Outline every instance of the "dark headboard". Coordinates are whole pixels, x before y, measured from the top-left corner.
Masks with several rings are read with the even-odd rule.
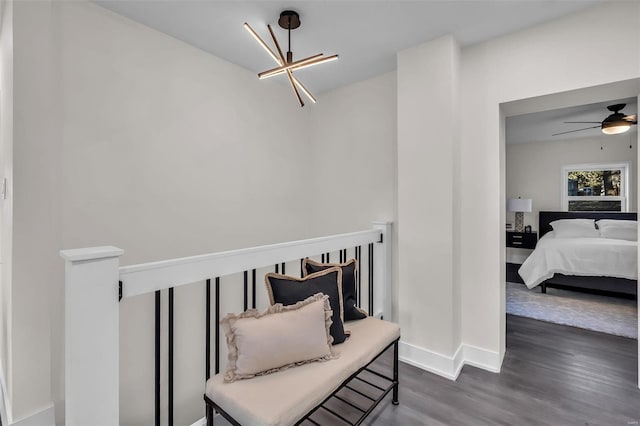
[[[573,219],[578,218],[593,219],[597,220],[602,219],[627,220],[637,220],[637,213],[625,212],[600,212],[596,211],[592,212],[544,211],[539,211],[539,239],[545,234],[553,230],[549,222],[560,219]]]

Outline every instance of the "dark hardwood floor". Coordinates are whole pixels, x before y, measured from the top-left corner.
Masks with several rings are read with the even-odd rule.
[[[587,426],[591,425],[624,426],[640,424],[640,390],[637,386],[637,340],[621,337],[509,315],[507,319],[507,351],[500,375],[469,366],[464,367],[457,381],[453,382],[405,364],[400,363],[400,406],[393,406],[388,396],[364,423],[370,425],[472,425],[530,425]],[[335,420],[328,418],[322,424],[337,424]],[[390,364],[391,358],[387,357],[381,361]]]

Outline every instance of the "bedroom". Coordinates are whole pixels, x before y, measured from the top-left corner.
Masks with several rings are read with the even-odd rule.
[[[613,104],[625,104],[624,110],[636,112],[636,98],[625,98],[555,110],[509,117],[506,124],[506,191],[509,199],[516,199],[521,193],[525,201],[531,200],[532,208],[526,213],[524,223],[533,232],[523,235],[532,241],[524,241],[528,248],[517,248],[523,242],[510,242],[508,237],[519,234],[507,231],[507,282],[523,283],[518,271],[542,235],[540,211],[552,212],[568,210],[568,203],[606,203],[593,198],[593,186],[599,195],[606,192],[599,189],[598,177],[594,174],[585,190],[573,190],[578,197],[571,198],[565,181],[570,173],[582,173],[581,179],[586,179],[584,173],[569,170],[619,169],[622,201],[614,200],[615,207],[581,207],[588,209],[611,210],[615,208],[630,212],[636,212],[636,193],[635,178],[637,171],[636,127],[618,135],[607,135],[590,123],[579,123],[598,121],[610,114],[606,107]],[[524,286],[507,284],[507,312],[519,314],[558,323],[569,324],[636,338],[635,283],[615,280],[610,291],[618,293],[607,296],[571,292],[571,287],[551,291],[556,297],[545,298],[533,293],[547,291],[547,284],[542,284],[529,293]],[[616,263],[617,257],[612,258],[605,253],[590,256],[591,264],[583,267],[603,274],[610,269],[617,276],[634,276],[637,269],[636,254],[629,253],[633,261]],[[519,273],[526,275],[530,288],[544,278],[535,278],[546,268],[535,258],[531,258]],[[582,288],[603,288],[604,283],[582,278],[574,284]],[[515,214],[507,204],[507,224],[513,223]],[[585,322],[582,315],[585,311],[593,314],[590,320]],[[624,251],[623,247],[616,249],[620,257]],[[542,269],[533,269],[536,261]],[[535,256],[544,256],[542,251]]]
[[[4,247],[3,257],[13,268],[13,280],[3,280],[3,290],[11,294],[13,308],[9,323],[14,335],[2,348],[11,354],[12,364],[3,366],[11,382],[12,406],[17,419],[56,405],[55,415],[63,416],[61,370],[63,266],[56,252],[63,248],[116,243],[126,249],[126,264],[365,228],[372,219],[388,218],[398,222],[396,271],[394,301],[408,343],[406,356],[450,378],[463,366],[457,354],[492,371],[499,371],[505,348],[504,299],[504,160],[500,140],[500,104],[526,98],[639,78],[636,50],[631,49],[622,65],[617,54],[603,49],[596,61],[591,50],[620,39],[637,40],[637,5],[621,3],[612,8],[597,8],[464,49],[448,36],[401,52],[397,70],[324,94],[316,109],[299,109],[281,86],[257,81],[254,74],[160,33],[91,4],[68,4],[38,9],[38,3],[20,2],[14,8],[13,73],[2,72],[1,79],[13,78],[14,110],[3,104],[2,115],[13,112],[13,162],[4,168],[13,171],[12,198],[2,206],[13,213],[13,247]],[[137,309],[152,309],[150,299],[124,307],[131,328],[149,328],[154,320]],[[332,205],[299,194],[324,194],[328,192],[353,213],[347,219],[333,214]],[[425,269],[434,273],[434,280],[415,286]],[[424,182],[443,181],[424,197]],[[329,162],[348,175],[338,176],[325,166]],[[148,415],[146,406],[132,408],[133,415]],[[342,190],[346,176],[356,190]],[[150,354],[134,354],[143,365]],[[567,61],[567,50],[577,46],[574,56]],[[149,371],[127,371],[131,378]]]

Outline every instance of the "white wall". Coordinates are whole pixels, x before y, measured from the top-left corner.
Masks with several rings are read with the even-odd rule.
[[[6,382],[2,392],[5,399],[2,403],[7,410],[11,408],[10,400],[11,378],[8,374],[11,370],[11,318],[12,314],[11,301],[11,274],[12,210],[12,195],[11,186],[12,182],[13,148],[13,2],[3,2],[0,6],[2,10],[0,33],[0,186],[4,177],[8,178],[8,196],[5,200],[0,199],[0,344],[0,362],[1,374]],[[2,421],[8,421],[6,417],[2,417]]]
[[[91,4],[66,2],[33,6],[22,7],[14,43],[22,52],[15,60],[16,111],[24,111],[20,122],[14,120],[14,143],[25,143],[14,155],[15,182],[13,290],[22,285],[12,305],[21,341],[13,341],[13,359],[24,356],[24,363],[13,367],[15,407],[21,416],[36,411],[53,396],[59,421],[62,417],[62,262],[50,263],[59,249],[112,243],[125,249],[124,264],[298,238],[350,227],[368,227],[368,221],[395,215],[394,166],[393,73],[326,94],[318,105],[300,111],[286,88],[274,82],[258,82],[253,74]],[[421,46],[416,57],[400,61],[397,77],[398,203],[409,218],[398,222],[400,232],[418,231],[420,249],[430,265],[441,259],[431,272],[442,278],[442,287],[419,280],[401,280],[397,302],[405,340],[423,349],[449,356],[460,339],[467,347],[501,355],[504,350],[504,279],[505,165],[500,106],[503,102],[640,77],[638,3],[614,3],[463,50],[458,64],[455,41],[446,38]],[[147,424],[153,408],[151,387],[153,317],[151,297],[139,297],[122,303],[122,424]],[[349,166],[363,200],[379,194],[347,224],[327,206],[325,198],[311,202],[316,194],[344,186],[339,174]],[[175,422],[188,424],[201,415],[201,389],[186,385],[177,392],[182,404]],[[455,134],[434,130],[424,125],[439,118],[446,121],[454,110],[461,133],[458,148]],[[441,199],[432,205],[421,187],[426,177],[451,180],[435,192]],[[202,291],[191,288],[177,295],[182,306],[199,306]],[[401,149],[415,149],[433,171],[420,170]],[[183,374],[197,379],[202,372],[201,354]],[[40,119],[53,117],[49,95],[61,116],[39,129]],[[196,308],[176,320],[191,326],[199,315]],[[621,40],[629,45],[624,58],[608,47]],[[407,90],[410,83],[430,95],[419,100]],[[337,198],[353,211],[355,204],[345,191]],[[375,147],[363,161],[359,155],[370,139]],[[419,225],[427,219],[445,224],[436,230]],[[42,88],[45,104],[34,94]],[[431,322],[434,318],[444,326],[444,332]],[[357,178],[361,172],[373,183]],[[193,344],[182,334],[183,345]],[[445,62],[429,59],[431,53]],[[48,327],[50,305],[52,324]]]
[[[459,313],[456,295],[458,283],[454,282],[454,199],[456,191],[452,184],[459,141],[456,124],[458,113],[459,48],[452,36],[446,36],[420,46],[399,52],[398,59],[398,285],[399,321],[403,331],[402,357],[415,364],[428,366],[432,358],[450,358],[460,345]],[[452,376],[451,368],[444,372]]]
[[[636,133],[630,133],[619,135],[600,135],[591,137],[506,145],[506,198],[531,198],[533,202],[532,213],[525,213],[525,224],[532,225],[533,230],[538,230],[538,212],[562,210],[561,200],[562,196],[562,167],[573,164],[630,162],[630,196],[629,211],[637,211],[636,189],[637,185],[637,145],[635,141]],[[514,223],[514,212],[507,212],[507,223]]]
[[[399,53],[398,58],[398,210],[400,294],[398,300],[404,339],[419,349],[414,353],[424,355],[425,366],[433,371],[446,364],[454,369],[460,365],[460,353],[453,353],[456,329],[449,326],[461,311],[462,361],[498,371],[505,349],[504,281],[505,244],[504,230],[506,193],[505,174],[504,115],[500,108],[503,103],[638,78],[640,74],[639,48],[639,4],[612,3],[462,50],[459,81],[442,71],[449,59],[442,52],[442,38]],[[627,40],[632,46],[623,58],[608,47],[620,39]],[[440,108],[448,113],[460,91],[460,108],[452,125],[450,115],[438,113]],[[411,266],[419,265],[429,272],[429,280],[410,276]],[[423,189],[436,174],[437,179],[450,192]],[[447,144],[454,136],[442,129],[461,130],[460,148]],[[448,294],[450,288],[456,289],[456,282],[461,282],[461,296]],[[424,223],[437,223],[438,227],[424,229]],[[443,142],[432,147],[429,142],[437,139]],[[436,326],[430,313],[438,313]],[[613,21],[620,32],[611,31]],[[424,161],[424,169],[418,166],[419,159]],[[593,51],[600,52],[596,60]],[[592,102],[602,100],[594,96]],[[446,90],[452,84],[455,90]]]
[[[323,94],[318,99],[318,103],[311,107],[309,136],[312,156],[304,160],[311,168],[306,171],[312,185],[303,190],[303,197],[308,202],[314,201],[312,231],[319,236],[370,228],[372,220],[396,220],[396,73],[392,72]]]
[[[308,235],[311,208],[300,200],[309,184],[305,161],[313,156],[309,139],[301,135],[308,126],[308,110],[299,108],[288,89],[275,82],[258,81],[254,74],[183,43],[90,4],[62,3],[60,11],[62,57],[64,129],[62,191],[62,247],[77,247],[108,244],[124,248],[123,264],[127,264],[303,238]],[[147,424],[152,415],[153,330],[152,295],[126,300],[121,306],[121,424]],[[182,361],[176,372],[176,424],[190,424],[201,416],[202,385],[204,370],[202,333],[204,316],[203,291],[201,287],[176,290],[176,304],[193,308],[176,310],[177,359]]]
[[[309,230],[315,235],[329,235],[371,228],[371,220],[393,221],[392,255],[393,259],[392,282],[397,284],[397,235],[395,227],[397,220],[397,154],[396,73],[392,72],[320,95],[310,114],[310,143],[312,147],[312,157],[307,158],[309,185],[303,192],[303,201],[313,205]],[[398,307],[396,302],[392,308],[397,321]],[[393,285],[394,301],[397,301],[397,285]],[[363,252],[366,257],[366,247]]]
[[[593,9],[463,50],[462,59],[462,151],[461,166],[463,183],[461,227],[462,284],[463,342],[504,354],[504,231],[506,192],[501,180],[505,172],[504,159],[501,155],[500,103],[640,77],[639,19],[639,4],[631,2],[608,3]],[[630,44],[622,57],[611,46],[620,40]]]
[[[13,275],[13,339],[12,404],[15,418],[31,415],[54,398],[59,423],[63,417],[63,295],[62,262],[56,255],[61,248],[111,244],[125,248],[124,264],[308,237],[310,207],[298,201],[308,181],[303,160],[311,157],[309,140],[299,137],[308,126],[308,112],[298,107],[287,90],[277,83],[259,82],[252,73],[91,4],[71,2],[17,2],[14,37],[20,52],[15,59],[16,110],[14,155],[15,177]],[[141,297],[122,303],[122,424],[148,424],[152,412],[153,316],[149,297]],[[182,377],[199,377],[200,381],[176,384],[176,423],[189,424],[201,416],[203,370],[199,348],[196,359],[183,359]],[[177,311],[177,339],[183,349],[191,341],[178,333],[203,309],[201,291],[176,291],[177,304],[194,308]],[[178,349],[175,357],[184,358],[184,352]]]
[[[58,187],[59,165],[58,159],[60,136],[55,96],[59,86],[54,79],[53,58],[53,37],[50,2],[13,2],[14,79],[13,166],[12,200],[13,210],[12,273],[11,277],[12,317],[12,366],[8,374],[11,378],[12,413],[15,420],[47,407],[51,403],[50,298],[57,290],[55,277],[59,277],[63,268],[56,253],[59,231],[59,198]]]

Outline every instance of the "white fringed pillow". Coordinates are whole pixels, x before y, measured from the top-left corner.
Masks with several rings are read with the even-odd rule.
[[[241,379],[247,379],[315,361],[326,361],[337,357],[332,348],[332,338],[329,332],[332,313],[328,296],[319,293],[288,307],[277,303],[261,313],[254,309],[238,314],[228,314],[221,322],[226,338],[228,349],[228,363],[224,376],[224,382],[231,382]]]
[[[550,222],[550,224],[554,230],[555,238],[597,238],[601,236],[596,228],[594,219],[561,219]]]
[[[621,220],[601,219],[597,221],[598,229],[601,237],[606,238],[633,241],[637,241],[637,221],[629,220]]]

